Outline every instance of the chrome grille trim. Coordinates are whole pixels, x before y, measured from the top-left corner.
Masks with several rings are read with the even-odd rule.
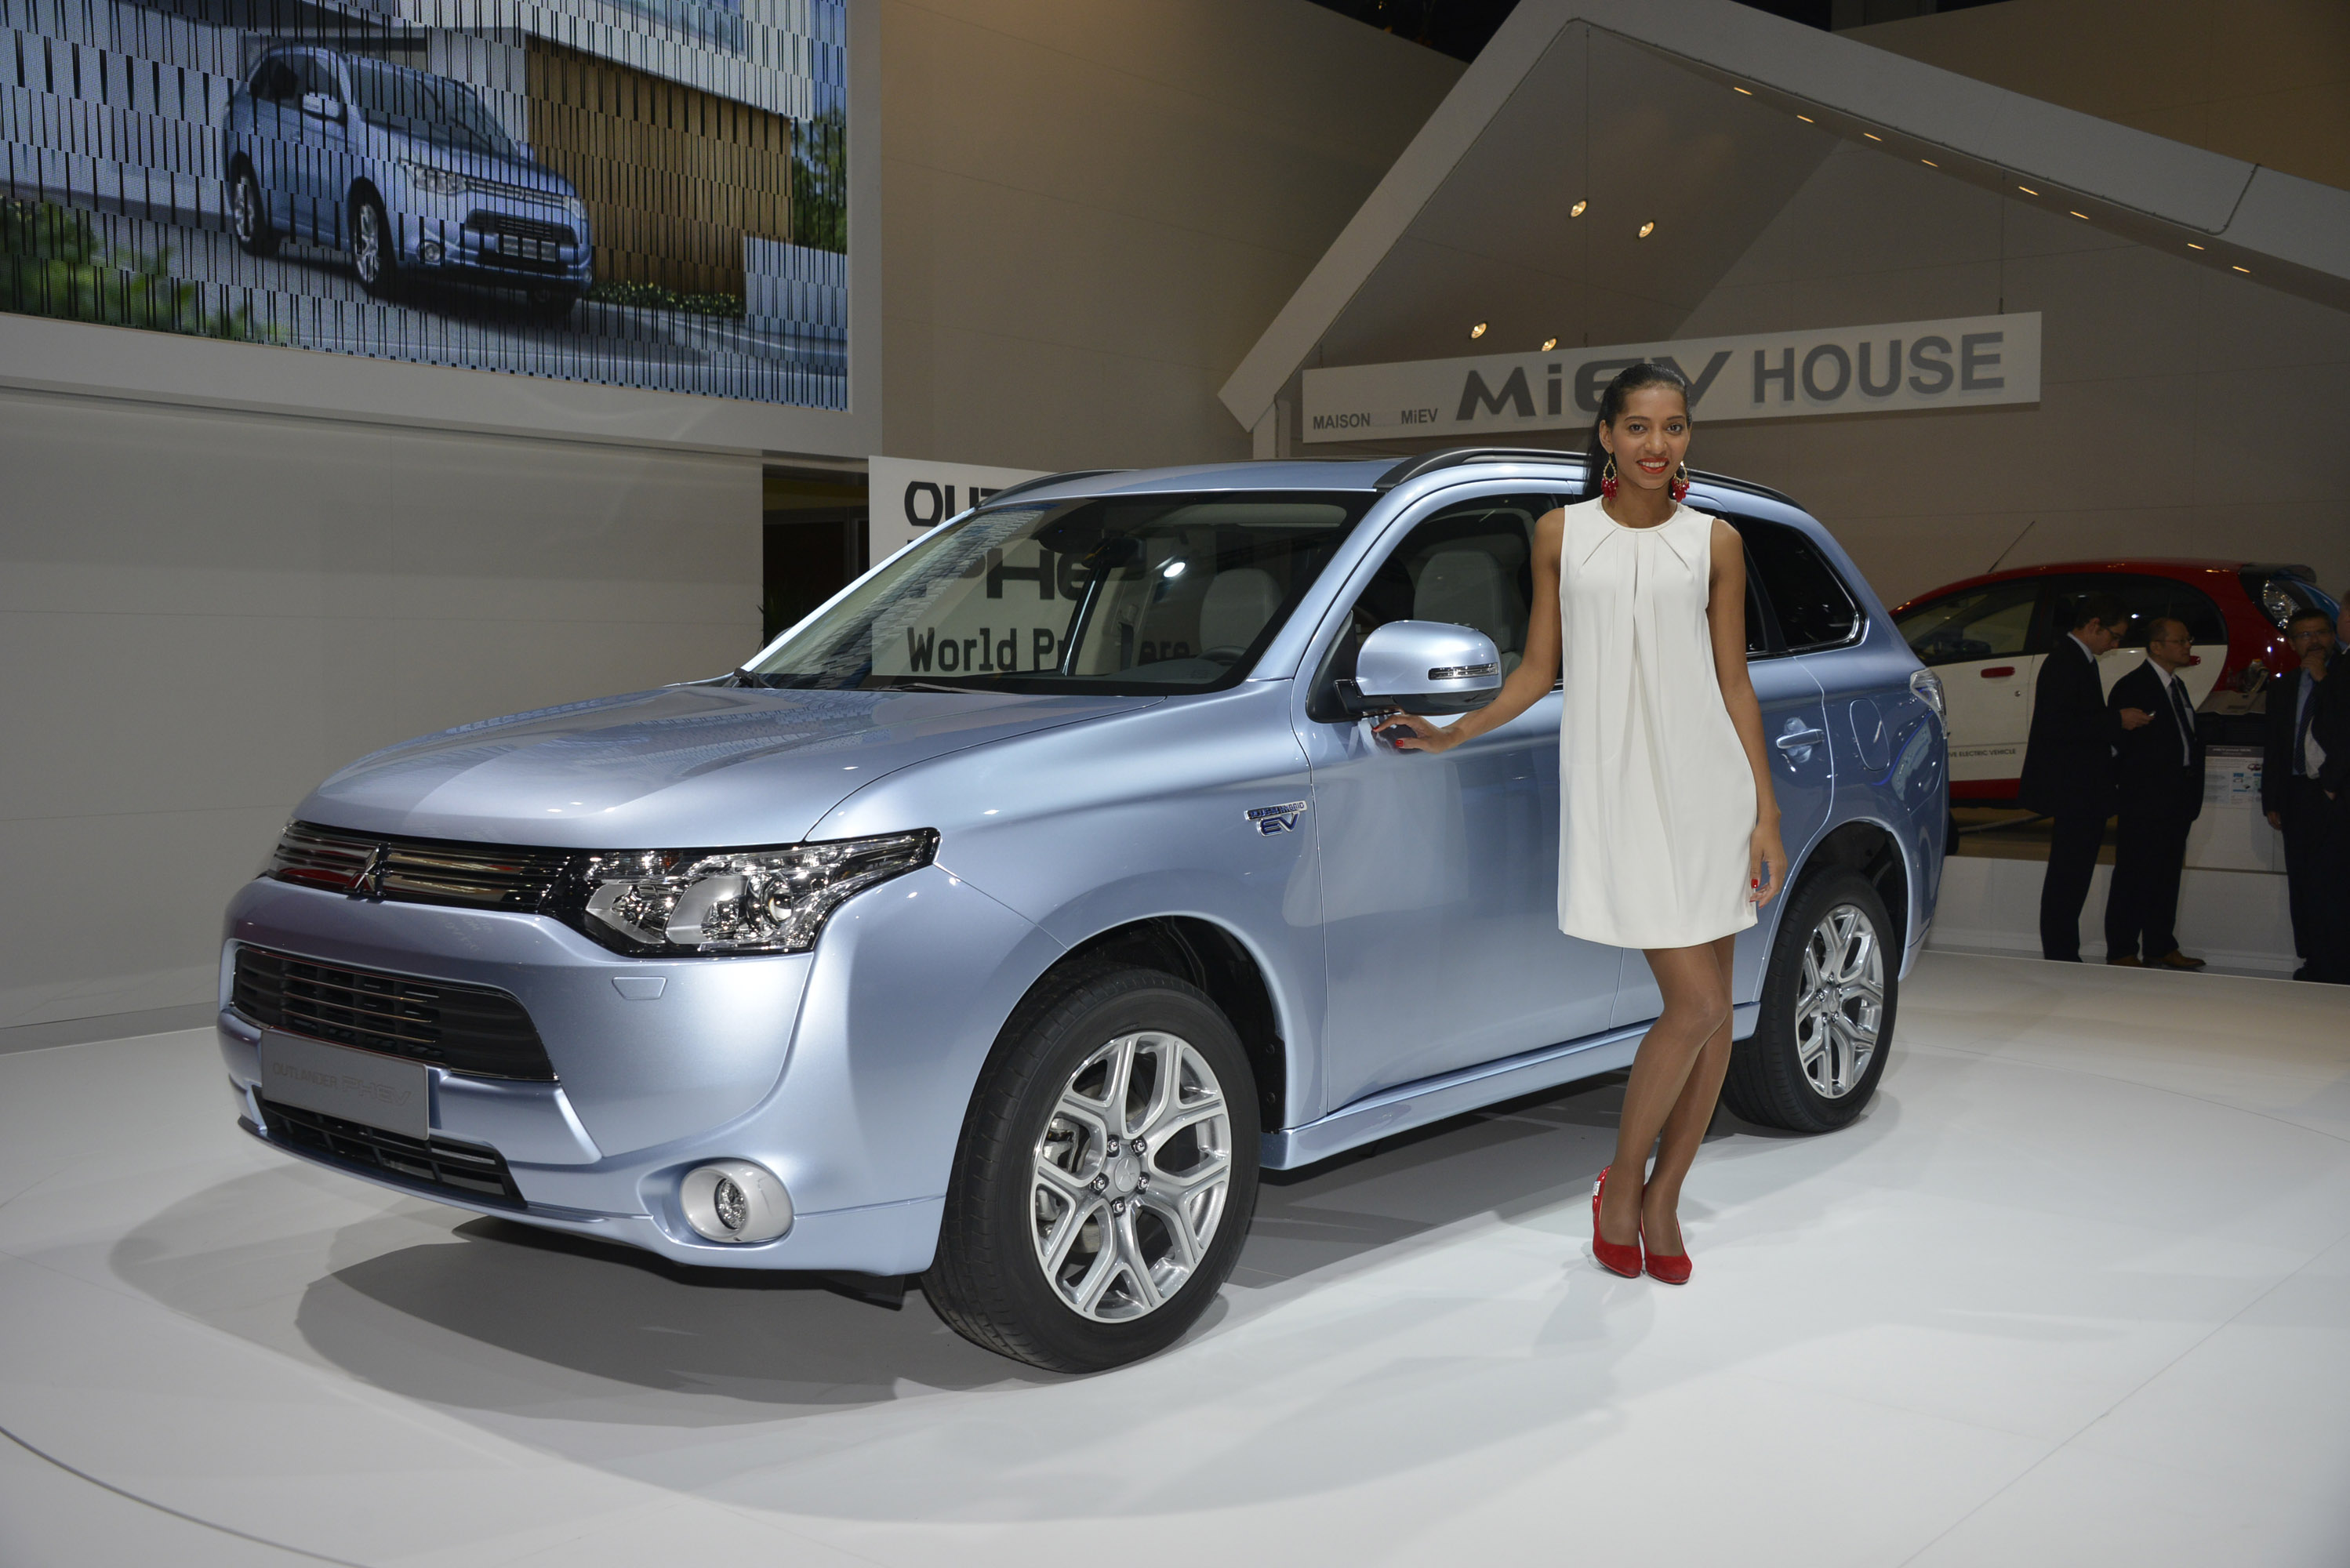
[[[284,829],[272,860],[269,874],[282,880],[345,890],[355,887],[374,858],[379,846],[377,841],[337,834],[296,822]]]
[[[296,821],[284,830],[266,874],[276,879],[371,898],[537,912],[545,907],[572,860],[569,852],[355,835]]]

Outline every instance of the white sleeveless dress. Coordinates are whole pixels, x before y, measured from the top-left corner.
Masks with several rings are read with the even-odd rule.
[[[1560,584],[1563,675],[1559,925],[1567,935],[1621,948],[1676,948],[1705,943],[1753,925],[1757,915],[1749,897],[1749,853],[1758,814],[1753,773],[1721,694],[1706,618],[1713,518],[1684,506],[1654,529],[1631,529],[1610,520],[1596,499],[1565,508]]]

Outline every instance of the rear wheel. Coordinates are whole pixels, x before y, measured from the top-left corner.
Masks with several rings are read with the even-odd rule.
[[[1141,968],[1091,969],[1021,1007],[973,1095],[950,1187],[938,1255],[921,1287],[941,1319],[987,1349],[1055,1371],[1089,1372],[1123,1365],[1161,1350],[1196,1322],[1228,1277],[1246,1232],[1257,1186],[1256,1096],[1247,1058],[1231,1024],[1206,995],[1175,977]]]
[[[1872,1096],[1885,1067],[1893,1035],[1897,1005],[1898,950],[1887,945],[1891,924],[1876,888],[1854,870],[1837,870],[1805,881],[1796,891],[1784,919],[1763,983],[1757,1029],[1734,1049],[1722,1098],[1739,1116],[1752,1123],[1809,1134],[1833,1130],[1855,1120]]]

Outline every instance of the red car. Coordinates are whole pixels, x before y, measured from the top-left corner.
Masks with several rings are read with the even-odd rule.
[[[2338,615],[2336,601],[2314,586],[2308,566],[2209,560],[2143,559],[2062,563],[2017,568],[1965,579],[1912,599],[1892,611],[1900,633],[1945,686],[1953,800],[1988,803],[2012,801],[2016,795],[2041,659],[2071,625],[2073,608],[2087,592],[2116,595],[2134,618],[2123,645],[2099,660],[2106,689],[2143,660],[2147,622],[2156,616],[2177,618],[2189,627],[2196,659],[2182,677],[2202,711],[2258,711],[2257,695],[2268,674],[2290,661],[2282,629],[2293,614],[2311,607]]]

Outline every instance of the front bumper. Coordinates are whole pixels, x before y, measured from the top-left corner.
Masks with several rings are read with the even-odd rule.
[[[546,1048],[557,1081],[523,1084],[430,1068],[432,1135],[502,1156],[523,1204],[452,1189],[272,1141],[288,1153],[401,1191],[552,1229],[601,1237],[700,1265],[905,1274],[929,1266],[948,1175],[972,1084],[1031,963],[1039,973],[1057,946],[1003,907],[934,866],[872,889],[838,910],[814,954],[634,962],[541,916],[365,900],[261,879],[246,885],[227,913],[218,1036],[241,1121],[263,1137],[273,1133],[259,1091],[258,1025],[231,1005],[235,950],[251,944],[331,964],[504,989],[523,1003]],[[686,1170],[722,1157],[754,1160],[775,1173],[791,1194],[796,1217],[784,1237],[748,1246],[705,1241],[686,1225],[676,1191]]]

